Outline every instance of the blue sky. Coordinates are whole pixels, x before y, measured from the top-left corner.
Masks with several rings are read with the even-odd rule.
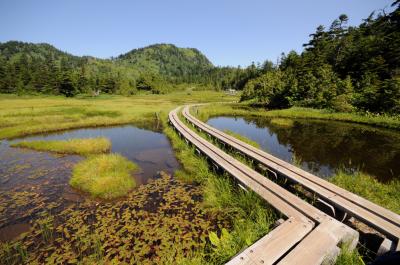
[[[88,55],[104,58],[115,56],[133,49],[156,43],[172,43],[181,47],[194,47],[199,49],[216,65],[248,66],[252,61],[261,62],[267,59],[276,61],[281,52],[287,52],[293,49],[300,52],[303,44],[309,40],[308,35],[314,32],[316,27],[321,24],[327,26],[342,13],[349,15],[349,25],[357,25],[373,11],[385,7],[390,10],[391,0],[288,0],[284,1],[258,0],[216,0],[212,1],[208,0],[147,0],[140,1],[130,0],[98,1],[86,0],[0,0],[0,42],[16,40],[38,43],[47,42],[60,49],[76,55]]]

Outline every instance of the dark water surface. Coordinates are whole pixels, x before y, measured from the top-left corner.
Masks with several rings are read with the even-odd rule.
[[[156,177],[158,171],[173,173],[179,166],[167,137],[159,132],[142,129],[132,126],[123,126],[121,127],[113,127],[75,130],[59,133],[27,137],[10,141],[4,140],[0,142],[0,241],[7,241],[21,233],[30,230],[29,222],[45,209],[52,214],[56,214],[67,207],[84,201],[88,197],[72,188],[68,184],[73,166],[84,158],[74,155],[59,155],[50,153],[10,147],[11,143],[23,140],[61,140],[75,138],[86,138],[103,136],[108,138],[112,143],[112,152],[119,153],[139,165],[141,171],[134,175],[138,184],[145,184],[150,179]]]
[[[259,143],[262,149],[279,158],[292,163],[295,155],[296,160],[301,161],[301,167],[321,177],[327,177],[333,175],[339,168],[350,172],[360,170],[374,176],[384,182],[394,178],[399,178],[400,172],[400,133],[392,130],[380,129],[368,126],[332,121],[309,120],[301,119],[293,120],[293,126],[284,126],[273,124],[269,118],[216,117],[209,120],[208,124],[221,130],[229,130],[247,137]]]

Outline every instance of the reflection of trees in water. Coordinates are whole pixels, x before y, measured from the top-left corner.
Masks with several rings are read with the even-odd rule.
[[[358,168],[372,175],[378,176],[382,180],[387,180],[393,176],[398,177],[400,174],[400,164],[396,162],[400,160],[400,134],[389,130],[383,130],[361,125],[357,125],[331,121],[316,121],[296,120],[292,128],[282,127],[271,124],[269,119],[257,119],[245,118],[245,122],[250,122],[254,124],[259,128],[263,128],[268,127],[271,133],[276,134],[280,144],[291,146],[293,152],[311,169],[322,165],[326,165],[334,169],[342,167],[349,168]]]

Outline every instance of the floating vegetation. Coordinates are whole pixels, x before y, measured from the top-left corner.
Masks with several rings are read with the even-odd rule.
[[[219,216],[206,213],[201,207],[202,191],[200,186],[193,184],[187,184],[174,179],[162,172],[160,178],[139,187],[131,192],[122,200],[110,202],[98,202],[89,200],[66,209],[54,217],[45,214],[33,224],[33,229],[28,233],[23,235],[18,243],[26,250],[25,259],[27,263],[52,264],[80,263],[89,264],[102,262],[106,263],[151,264],[163,264],[184,258],[199,249],[203,249],[208,242],[208,231],[219,231],[224,227],[229,228],[230,224]],[[12,252],[13,259],[8,259],[10,264],[19,264],[22,259],[10,244],[2,244],[0,252],[0,260],[4,260]]]
[[[270,123],[277,126],[289,128],[293,127],[294,123],[294,121],[290,119],[278,118],[274,118],[270,120]]]
[[[27,220],[34,216],[39,212],[43,210],[43,206],[45,202],[46,198],[42,196],[37,192],[33,191],[22,191],[20,192],[14,191],[10,192],[0,192],[0,221],[1,227],[6,226],[15,222]]]
[[[118,154],[103,154],[90,157],[86,160],[79,162],[74,168],[72,177],[69,184],[73,187],[89,193],[94,197],[98,197],[104,199],[113,199],[127,194],[136,184],[131,173],[139,168],[138,166],[124,157]]]
[[[107,138],[103,137],[96,137],[98,138],[74,139],[64,140],[42,141],[24,141],[12,144],[10,145],[13,147],[20,147],[27,148],[40,151],[49,151],[58,153],[69,154],[87,155],[94,154],[105,153],[111,149],[111,142]]]

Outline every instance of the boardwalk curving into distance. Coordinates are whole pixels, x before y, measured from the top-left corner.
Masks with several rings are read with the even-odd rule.
[[[219,141],[242,153],[253,160],[263,165],[272,171],[286,178],[292,182],[299,184],[304,188],[312,192],[335,209],[339,210],[352,216],[385,235],[390,240],[391,250],[400,250],[400,215],[397,214],[361,197],[297,167],[296,167],[261,150],[243,142],[200,121],[191,115],[189,110],[191,106],[185,106],[183,110],[183,115],[192,125],[205,132]]]
[[[358,241],[358,232],[340,222],[316,208],[246,165],[237,160],[206,140],[190,129],[179,119],[178,113],[179,107],[169,113],[169,121],[181,137],[194,146],[198,152],[206,156],[215,165],[219,167],[236,179],[243,186],[251,189],[258,194],[286,218],[284,222],[251,246],[240,253],[227,263],[228,265],[239,264],[318,264],[334,260],[340,251],[339,243],[348,243],[351,249],[355,247]]]

